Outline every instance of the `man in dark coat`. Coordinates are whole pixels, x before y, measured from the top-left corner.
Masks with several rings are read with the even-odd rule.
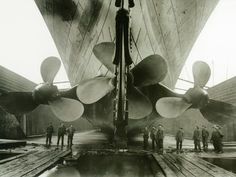
[[[46,147],[50,147],[51,146],[51,142],[52,136],[54,130],[51,122],[48,127],[46,129]]]
[[[203,125],[202,130],[202,136],[203,150],[206,151],[208,150],[208,143],[209,133],[207,129],[206,130],[206,126]]]
[[[157,148],[157,152],[162,154],[163,152],[163,146],[164,132],[163,127],[160,123],[158,126],[158,129],[156,133],[156,140]]]
[[[217,131],[219,135],[219,140],[218,145],[219,149],[218,153],[223,153],[223,139],[224,135],[223,134],[220,126],[217,126]]]
[[[219,127],[215,125],[213,128],[214,128],[213,133],[212,131],[211,142],[212,142],[214,147],[214,151],[217,153],[223,153],[223,142],[222,144],[223,135],[221,131],[220,127]]]
[[[216,152],[220,151],[219,150],[218,143],[219,139],[219,135],[217,131],[217,128],[214,124],[213,129],[211,136],[211,141],[213,145],[215,153]]]
[[[200,130],[198,126],[196,126],[196,127],[193,134],[194,146],[194,150],[197,151],[201,151],[201,148],[200,143],[201,137],[200,139],[201,135]]]
[[[145,151],[148,147],[148,146],[149,132],[148,127],[146,127],[144,128],[143,137],[143,144]]]
[[[177,153],[178,153],[182,151],[182,144],[184,137],[184,133],[183,128],[179,128],[179,129],[176,134],[176,138],[175,136],[176,140],[176,147]]]
[[[155,138],[156,134],[156,128],[153,126],[150,133],[150,137],[152,141],[152,150],[154,151],[155,150],[156,136]]]
[[[63,123],[61,123],[58,129],[58,134],[57,147],[59,146],[60,138],[61,140],[61,146],[63,149],[64,141],[64,136],[66,132],[66,128]]]
[[[71,124],[69,128],[67,128],[68,141],[67,142],[68,148],[72,148],[73,142],[73,138],[75,130],[75,129]]]

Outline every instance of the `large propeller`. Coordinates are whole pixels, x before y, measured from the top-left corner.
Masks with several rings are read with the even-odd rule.
[[[61,63],[59,59],[55,57],[48,57],[42,62],[40,70],[41,70],[41,75],[43,79],[44,83],[35,88],[33,92],[33,97],[36,102],[40,104],[49,104],[50,107],[52,111],[60,120],[65,121],[72,121],[77,119],[83,115],[84,109],[83,105],[78,101],[73,99],[65,98],[61,97],[58,90],[56,86],[53,85],[53,81],[60,68]]]
[[[156,84],[164,79],[166,75],[168,70],[167,68],[167,64],[164,58],[159,55],[155,54],[156,55],[151,55],[145,58],[132,69],[131,72],[132,73],[134,78],[134,82],[133,84],[138,87],[139,87]],[[112,62],[112,58],[114,54],[115,50],[115,44],[112,42],[103,42],[94,46],[93,51],[94,54],[99,61],[105,66],[106,66],[109,71],[113,72],[114,66]]]
[[[168,118],[176,118],[189,108],[202,108],[207,105],[209,100],[207,92],[203,89],[203,88],[208,81],[211,73],[211,71],[207,63],[200,61],[198,61],[194,63],[192,70],[194,78],[194,88],[190,88],[183,96],[182,98],[174,97],[166,97],[159,99],[156,103],[156,109],[159,114],[163,117]]]
[[[210,77],[211,72],[209,67],[206,63],[201,61],[198,61],[194,63],[192,71],[193,71],[194,83],[194,88],[190,88],[182,97],[166,97],[159,99],[156,103],[156,109],[159,114],[163,117],[168,118],[175,118],[181,115],[185,111],[190,108],[195,108],[199,109],[202,114],[208,121],[222,125],[223,125],[233,120],[235,120],[236,116],[236,108],[234,105],[220,101],[209,99],[207,91],[203,89],[208,81]]]
[[[52,111],[60,120],[65,121],[72,121],[82,116],[84,109],[83,105],[78,100],[67,98],[63,98],[64,96],[58,89],[57,87],[53,85],[53,81],[60,68],[61,64],[60,60],[55,57],[48,57],[42,62],[40,70],[42,78],[44,82],[43,84],[39,84],[32,92],[8,92],[0,94],[0,106],[5,110],[10,113],[15,114],[21,114],[29,112],[35,109],[38,105],[43,104],[49,105]]]
[[[211,73],[209,66],[205,62],[199,61],[195,62],[193,66],[194,87],[188,90],[184,95],[174,94],[167,89],[156,83],[158,83],[164,79],[167,72],[167,66],[165,61],[160,55],[150,55],[137,64],[130,72],[128,76],[128,90],[127,94],[129,107],[129,119],[140,119],[149,115],[152,111],[152,104],[150,101],[154,102],[158,99],[155,106],[157,111],[162,117],[169,118],[175,118],[179,116],[185,111],[190,108],[195,108],[199,109],[205,118],[212,122],[217,123],[222,125],[236,118],[236,107],[230,104],[215,100],[209,99],[208,94],[204,89],[205,85],[208,81]],[[48,57],[42,62],[40,70],[44,83],[37,86],[33,92],[8,92],[0,93],[0,106],[9,113],[18,114],[26,113],[32,111],[40,104],[45,104],[49,105],[53,113],[62,121],[73,121],[82,116],[84,109],[82,102],[85,104],[91,104],[96,102],[114,90],[115,80],[113,77],[107,77],[101,76],[82,81],[78,86],[66,91],[58,91],[57,87],[53,85],[53,81],[61,65],[60,60],[55,57]],[[93,50],[96,57],[112,72],[112,58],[114,51],[114,44],[106,42],[96,45]],[[152,94],[154,89],[155,96],[146,93],[145,88],[150,88]],[[173,97],[164,97],[167,95],[171,95]],[[156,85],[160,87],[152,87]]]
[[[209,99],[207,91],[204,88],[210,77],[211,71],[207,63],[200,61],[194,63],[192,70],[194,81],[194,87],[188,90],[184,95],[176,94],[166,94],[167,95],[174,95],[171,97],[165,97],[165,94],[167,89],[157,91],[159,96],[155,106],[157,111],[162,117],[169,118],[176,118],[190,108],[196,108],[200,110],[205,118],[212,122],[223,124],[236,116],[235,106],[229,104]],[[152,105],[149,99],[155,101],[151,98],[148,99],[144,94],[146,89],[162,81],[165,77],[167,73],[167,65],[164,59],[158,55],[150,55],[144,59],[131,69],[128,79],[128,91],[127,95],[129,102],[129,119],[137,119],[144,118],[152,112]],[[88,104],[96,102],[114,89],[114,79],[107,77],[96,77],[96,78],[81,82],[77,88],[77,96],[83,103]],[[115,46],[113,42],[104,42],[94,46],[93,51],[94,54],[101,63],[112,73],[114,67],[112,61],[114,54]],[[221,109],[215,109],[215,107],[222,107],[225,109],[218,111]],[[144,88],[142,91],[138,88]]]
[[[129,74],[128,83],[129,86],[127,95],[129,102],[129,118],[134,119],[138,119],[143,118],[148,115],[152,112],[152,106],[149,100],[138,88],[139,87],[155,84],[163,80],[167,73],[167,65],[165,60],[161,56],[157,55],[151,55],[145,58],[133,68]],[[78,85],[77,90],[77,96],[83,103],[88,104],[94,103],[103,97],[114,89],[114,79],[107,77],[95,77],[95,78],[83,81]],[[113,72],[114,65],[113,65],[112,61],[115,50],[115,44],[112,42],[104,42],[94,46],[93,51],[94,54],[101,63],[106,66],[109,71]]]

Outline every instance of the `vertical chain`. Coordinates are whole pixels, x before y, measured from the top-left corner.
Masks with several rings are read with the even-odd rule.
[[[125,115],[124,113],[124,119],[122,120],[128,121],[128,100],[127,96],[128,90],[128,78],[129,70],[129,66],[126,66],[125,71],[125,91],[124,96],[125,94],[124,101],[124,111]],[[127,121],[126,123],[128,123]]]
[[[132,54],[132,41],[133,41],[131,36],[132,34],[131,26],[129,27],[130,33],[129,33],[130,47],[130,51]],[[130,23],[128,24],[131,24],[131,15],[130,18]]]
[[[118,88],[119,84],[118,80],[119,82],[118,75],[118,68],[119,67],[115,66],[115,93],[116,97],[114,98],[113,105],[114,106],[113,111],[113,118],[115,122],[118,118],[118,96],[117,92],[118,94]]]

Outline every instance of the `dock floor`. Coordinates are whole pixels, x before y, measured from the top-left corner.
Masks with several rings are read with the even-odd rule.
[[[57,167],[59,163],[63,168],[56,169],[58,174],[52,176],[63,177],[63,172],[59,171],[66,169],[68,164],[60,164],[63,158],[67,156],[64,160],[73,159],[76,164],[75,166],[69,166],[68,168],[77,174],[82,177],[103,176],[103,177],[122,176],[127,177],[132,176],[150,176],[162,176],[173,177],[177,176],[184,177],[231,177],[236,176],[236,174],[226,170],[202,159],[205,157],[216,158],[236,158],[236,152],[234,148],[229,152],[226,152],[222,154],[216,154],[211,150],[207,153],[195,153],[191,151],[192,148],[191,141],[185,141],[184,152],[179,154],[173,151],[174,145],[172,148],[172,139],[166,136],[166,141],[164,154],[158,154],[150,149],[150,145],[148,150],[143,150],[141,141],[129,146],[128,150],[123,152],[116,149],[109,144],[107,142],[103,135],[97,132],[90,132],[88,133],[80,133],[75,135],[73,149],[68,151],[64,145],[64,149],[57,149],[55,143],[56,137],[53,137],[53,146],[49,149],[44,147],[45,138],[30,139],[25,147],[17,148],[10,151],[14,153],[18,153],[18,155],[8,158],[0,160],[0,177],[38,176],[46,171],[46,174],[51,174],[50,170]],[[148,175],[142,171],[142,166],[145,166],[146,171],[150,168]],[[104,173],[96,174],[102,169],[106,172],[110,172],[110,174]],[[128,160],[123,163],[119,162],[119,158]],[[133,159],[141,159],[140,164]],[[45,177],[52,177],[49,175],[44,175]],[[96,155],[101,157],[100,161]],[[82,173],[86,171],[86,175]],[[149,168],[146,164],[150,166]]]
[[[7,159],[0,161],[0,176],[3,177],[15,177],[26,176],[30,177],[37,176],[45,170],[56,163],[57,162],[63,157],[71,153],[67,150],[57,150],[53,149],[51,150],[40,150],[30,151],[14,157],[12,157],[9,162]]]
[[[223,169],[204,160],[196,156],[194,156],[190,154],[182,154],[168,153],[166,154],[161,155],[155,154],[153,154],[153,156],[161,167],[165,176],[169,176],[173,177],[177,176],[186,177],[235,177],[236,175],[236,174],[233,173]]]

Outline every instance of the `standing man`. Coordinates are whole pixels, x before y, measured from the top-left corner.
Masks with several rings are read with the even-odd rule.
[[[211,137],[211,141],[213,145],[214,149],[214,150],[217,154],[219,151],[219,144],[220,138],[219,133],[217,129],[217,126],[215,125],[214,124],[212,133]]]
[[[63,123],[61,123],[58,129],[58,134],[57,147],[59,146],[60,138],[61,140],[61,148],[63,148],[64,142],[64,136],[66,132],[66,128]]]
[[[218,153],[223,153],[223,139],[224,135],[223,134],[220,126],[217,126],[217,130],[219,138],[219,140],[218,145],[219,149]]]
[[[150,137],[152,141],[152,150],[154,151],[155,150],[156,136],[155,138],[156,134],[156,128],[153,126],[151,130]]]
[[[176,147],[177,153],[181,152],[182,150],[182,145],[184,134],[183,128],[182,127],[180,128],[179,129],[176,134]]]
[[[164,132],[163,127],[160,123],[158,126],[158,129],[156,133],[156,138],[157,148],[157,152],[161,154],[163,154],[163,146]]]
[[[73,138],[75,130],[75,129],[71,124],[69,128],[67,128],[67,131],[68,139],[67,144],[68,148],[70,148],[71,150],[73,143]]]
[[[50,147],[51,146],[51,142],[52,136],[54,130],[51,121],[46,129],[46,147]]]
[[[198,150],[200,152],[201,151],[200,138],[201,137],[200,130],[198,126],[196,126],[196,127],[193,134],[194,145],[194,149],[197,153]]]
[[[218,150],[216,140],[217,142],[217,137],[216,126],[215,125],[211,128],[213,128],[213,131],[212,132],[210,141],[212,142],[214,149],[215,152],[219,151]]]
[[[143,135],[143,144],[145,151],[148,147],[148,143],[149,135],[148,127],[145,127]]]
[[[203,150],[206,151],[208,150],[208,141],[209,133],[207,129],[206,130],[206,126],[203,125],[202,130],[202,136]]]

